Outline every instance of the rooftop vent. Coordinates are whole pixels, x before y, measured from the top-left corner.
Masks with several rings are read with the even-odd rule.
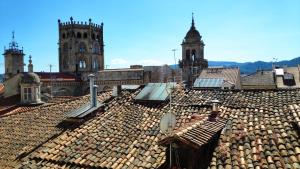
[[[84,105],[77,109],[71,111],[66,114],[66,115],[69,120],[72,119],[81,119],[98,109],[99,107],[103,106],[103,104],[98,103],[97,98],[97,90],[98,86],[96,85],[94,85],[94,79],[95,77],[92,73],[90,76],[89,74],[90,82],[90,102]]]

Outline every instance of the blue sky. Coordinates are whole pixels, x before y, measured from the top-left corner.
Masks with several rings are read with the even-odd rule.
[[[110,0],[104,1],[94,0],[0,0],[0,19],[1,23],[0,40],[0,47],[7,46],[11,39],[11,33],[14,29],[17,42],[24,47],[25,57],[25,63],[28,63],[29,54],[33,55],[34,71],[49,71],[49,64],[54,64],[54,70],[58,71],[58,27],[57,20],[61,18],[62,22],[68,21],[71,15],[75,21],[87,21],[90,17],[95,24],[104,23],[105,59],[105,64],[108,68],[127,67],[132,64],[158,65],[174,63],[172,48],[178,49],[175,56],[181,59],[181,43],[191,24],[191,13],[194,12],[195,16],[196,27],[200,32],[205,43],[205,59],[219,61],[237,61],[241,62],[261,60],[270,62],[275,56],[279,60],[290,59],[300,56],[300,0],[187,0]],[[0,73],[3,73],[4,59],[0,57]]]

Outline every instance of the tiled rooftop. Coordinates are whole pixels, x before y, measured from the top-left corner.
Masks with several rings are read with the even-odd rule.
[[[27,155],[32,151],[52,137],[63,132],[63,129],[56,126],[65,118],[64,113],[78,107],[84,103],[88,102],[88,96],[79,98],[60,102],[61,103],[46,105],[48,106],[40,106],[33,109],[30,109],[27,111],[18,112],[8,116],[0,118],[0,164],[1,168],[12,168],[16,166],[20,163],[20,158]],[[98,97],[101,100],[105,99],[109,95],[105,93]]]
[[[221,78],[228,82],[235,84],[235,88],[238,89],[242,88],[241,87],[240,76],[240,72],[239,68],[206,68],[205,70],[204,68],[199,76],[199,78]]]
[[[220,118],[227,121],[219,139],[210,164],[210,168],[294,168],[299,168],[300,152],[299,136],[292,122],[299,122],[300,90],[294,90],[235,91],[199,90],[186,91],[179,87],[173,95],[173,101],[172,111],[177,117],[176,128],[189,127],[194,116],[200,116],[205,120],[212,110],[207,103],[214,98],[222,101]],[[157,143],[165,137],[159,132],[159,124],[161,116],[170,110],[168,103],[136,103],[133,98],[139,93],[140,89],[136,91],[123,91],[122,95],[106,102],[105,110],[100,109],[94,117],[72,130],[61,131],[49,124],[49,128],[43,128],[44,131],[61,134],[45,143],[28,156],[22,159],[22,168],[58,168],[62,167],[71,168],[157,168],[166,162],[166,148]],[[38,135],[28,138],[20,133],[20,130],[24,131],[27,125],[18,125],[21,127],[5,129],[11,133],[18,133],[18,139],[11,139],[21,145],[27,143],[27,147],[15,148],[18,146],[8,147],[7,140],[5,146],[1,146],[0,154],[13,147],[11,156],[5,154],[7,159],[13,160],[22,149],[33,149],[38,143],[42,143],[49,139]],[[32,123],[38,128],[41,123],[50,123],[43,120],[42,116],[36,117],[35,115],[25,116],[25,112],[18,118],[13,119],[33,119]],[[78,100],[63,105],[74,108]],[[13,125],[12,119],[6,125]],[[10,167],[17,164],[10,161]],[[28,139],[34,140],[28,144]]]
[[[276,87],[275,81],[274,78],[273,73],[272,71],[260,70],[252,74],[245,76],[241,78],[242,82],[243,89],[275,89]]]

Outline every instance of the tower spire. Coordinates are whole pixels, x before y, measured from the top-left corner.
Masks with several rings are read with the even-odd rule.
[[[14,41],[14,31],[12,31],[12,41]]]
[[[196,27],[195,26],[194,21],[194,13],[192,11],[192,28]]]

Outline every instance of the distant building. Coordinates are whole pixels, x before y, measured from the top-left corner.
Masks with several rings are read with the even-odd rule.
[[[276,89],[276,85],[275,83],[273,71],[259,70],[257,72],[250,74],[246,76],[242,77],[242,88],[245,89]]]
[[[277,88],[281,88],[285,89],[289,88],[300,88],[300,65],[296,66],[298,67],[290,67],[280,68],[274,69],[274,71],[276,78],[276,82]]]
[[[181,45],[182,45],[182,60],[180,60],[179,64],[182,69],[182,80],[186,82],[191,87],[196,77],[200,74],[201,70],[208,67],[208,63],[206,59],[204,59],[204,47],[205,45],[202,39],[202,37],[198,31],[195,26],[194,19],[192,16],[192,23],[190,29],[187,33]]]
[[[35,73],[33,71],[33,66],[32,61],[30,56],[28,67],[28,72],[21,72],[8,79],[4,82],[5,89],[3,95],[6,98],[16,96],[16,95],[20,97],[20,102],[18,103],[23,104],[40,104],[42,103],[41,98],[41,82],[39,76]]]
[[[219,67],[215,67],[213,68],[209,68],[203,69],[198,77],[194,83],[194,88],[211,89],[215,88],[224,89],[241,89],[241,82],[240,69],[236,67],[237,68],[227,68]]]
[[[23,48],[21,49],[20,50],[18,44],[15,40],[14,36],[14,32],[13,31],[12,40],[9,44],[9,48],[8,49],[4,49],[4,55],[5,67],[5,71],[4,80],[7,79],[8,79],[21,72],[24,72],[24,63],[23,59],[25,54],[23,52]]]
[[[59,19],[58,21],[59,31],[59,72],[70,73],[91,72],[95,72],[104,69],[104,52],[103,29],[103,22],[99,25],[92,23],[90,18],[88,23],[78,22],[74,21],[72,17],[71,17],[69,22],[62,23]]]

